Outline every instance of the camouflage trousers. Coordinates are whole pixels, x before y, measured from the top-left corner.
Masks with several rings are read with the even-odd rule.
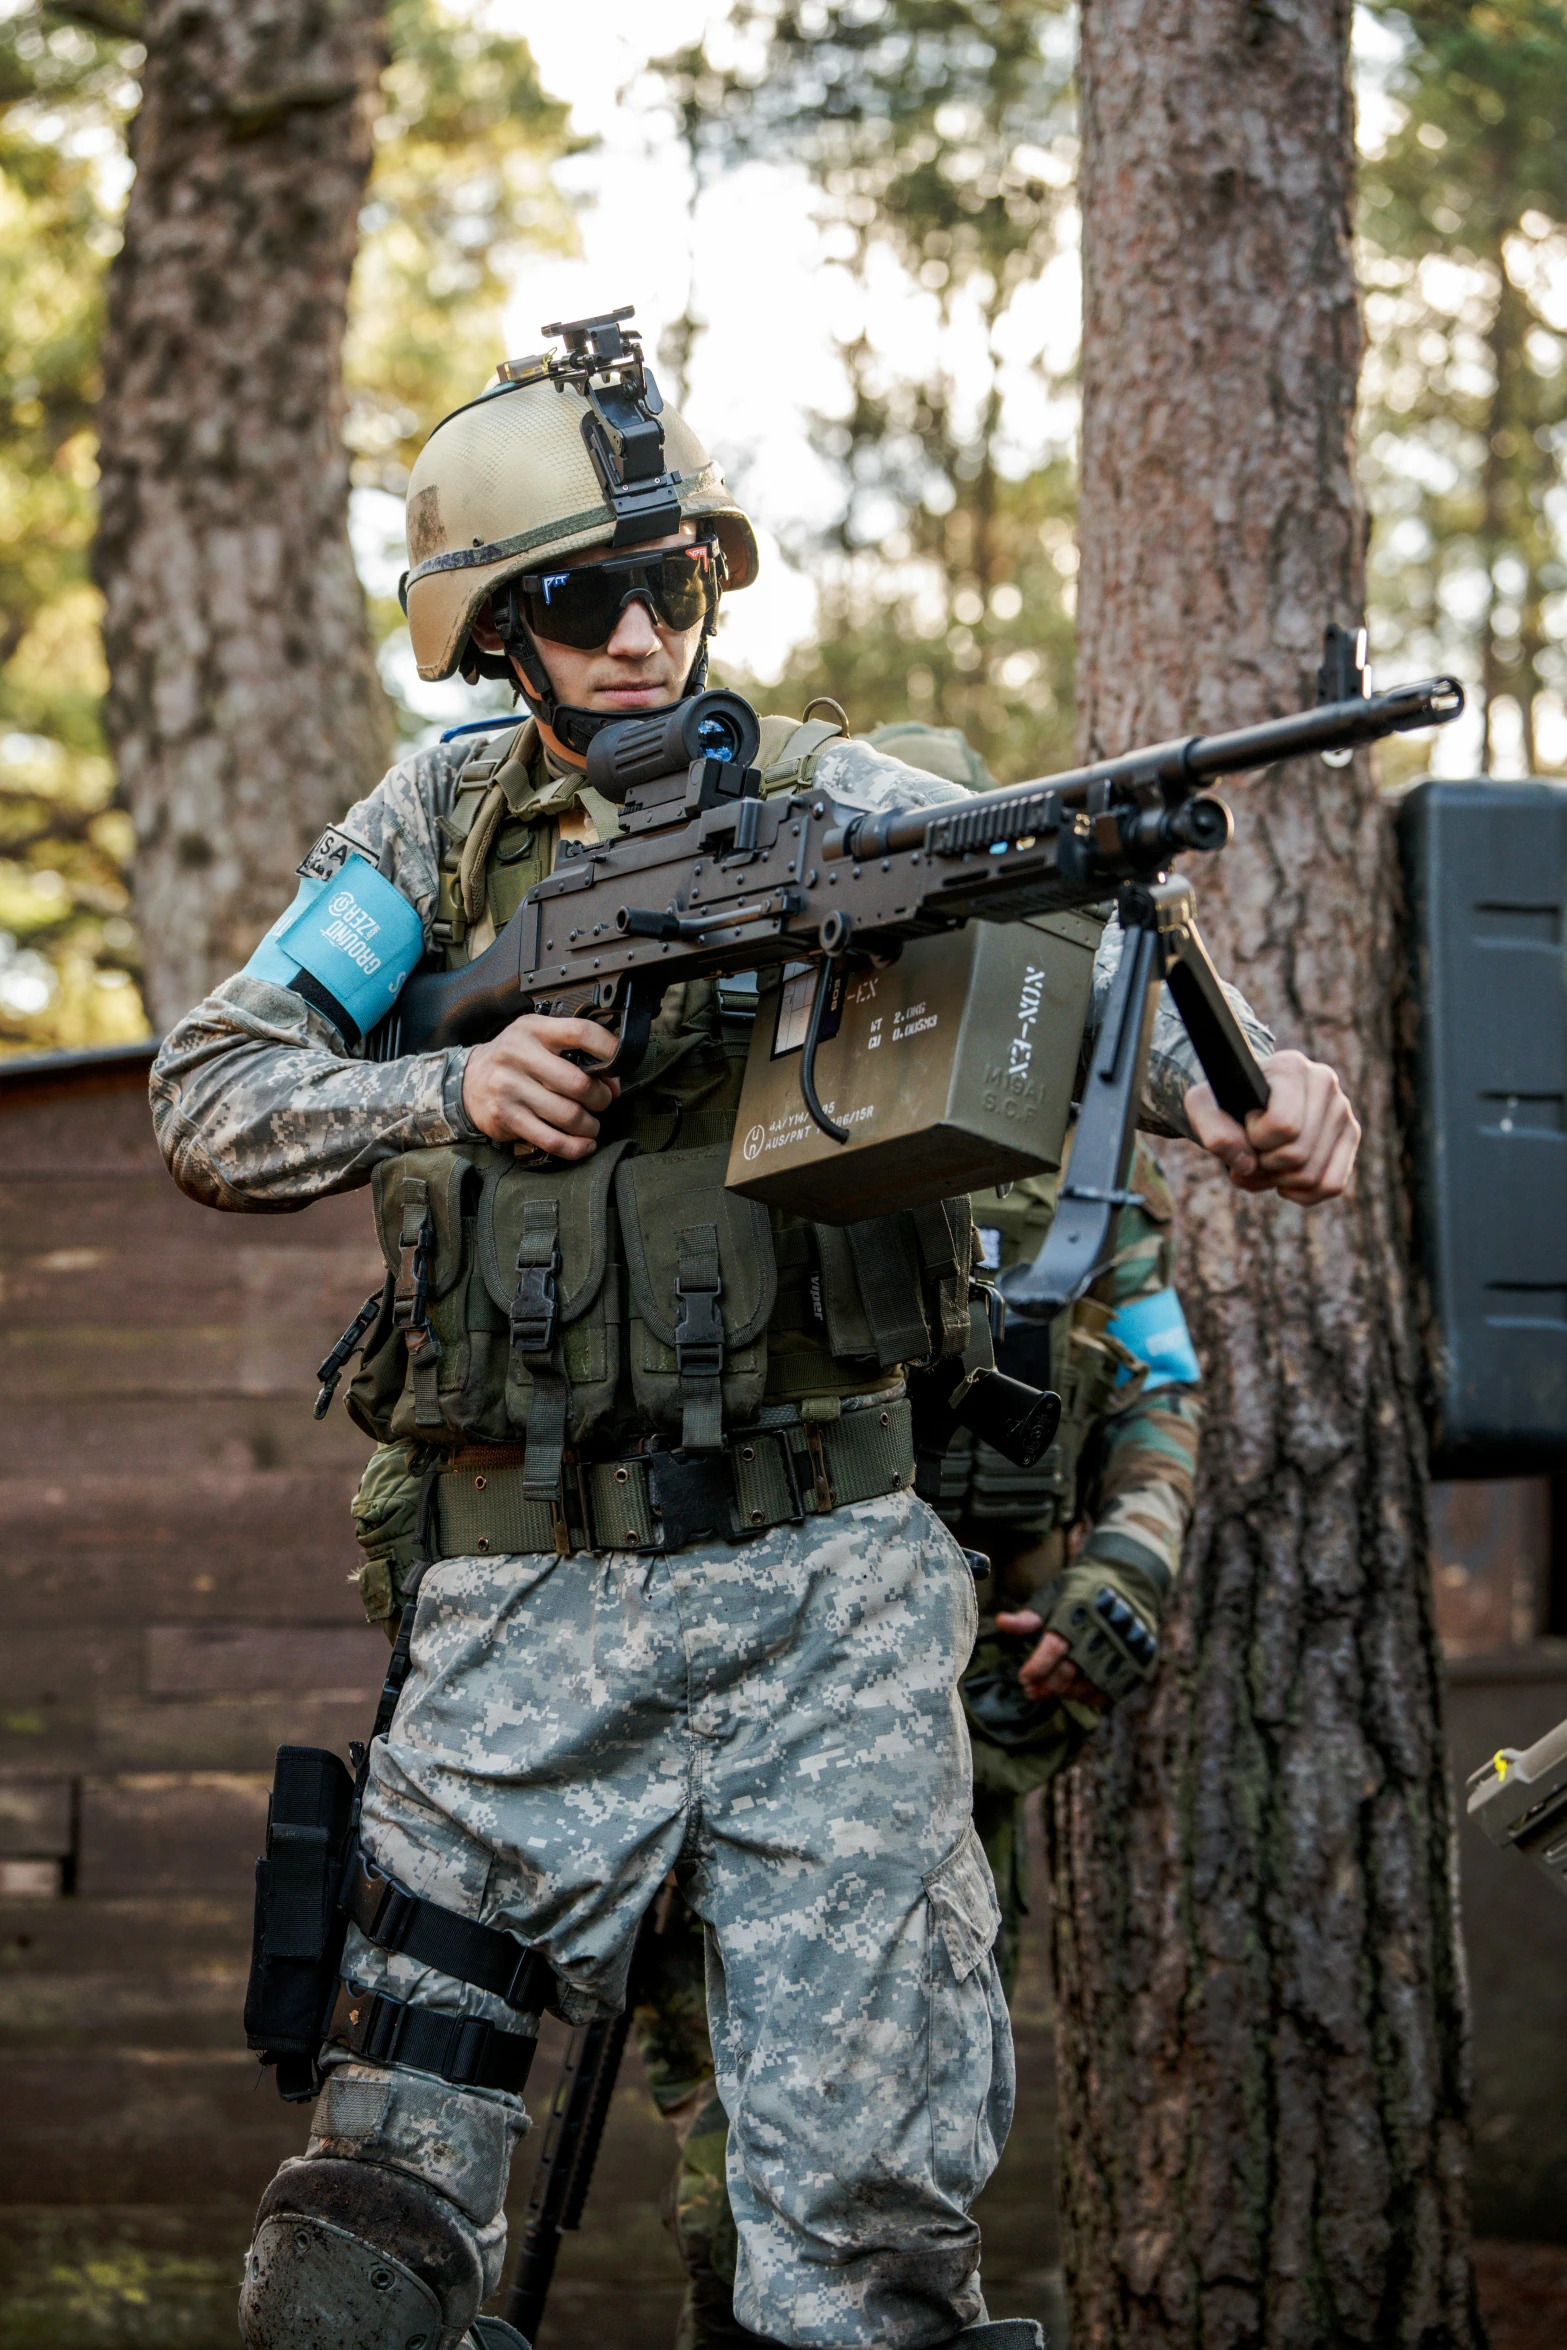
[[[736,2319],[733,2302],[739,2244],[727,2189],[727,2116],[718,2091],[707,2023],[705,1929],[687,1905],[678,1898],[669,1905],[662,1931],[644,1949],[634,1994],[633,2034],[654,2102],[674,2131],[680,2154],[666,2202],[666,2216],[688,2281],[673,2350],[750,2350],[755,2338]],[[1016,1984],[1027,1899],[1025,1795],[975,1786],[974,1820],[997,1890],[1001,1926],[994,1948],[1004,1993],[1010,2005]]]
[[[377,1862],[413,1891],[543,1946],[563,1983],[563,2008],[580,2019],[621,2004],[636,1926],[668,1870],[676,1867],[707,1933],[707,2000],[736,2239],[735,2310],[746,2329],[783,2344],[923,2350],[984,2319],[971,2202],[993,2169],[1011,2117],[1014,2064],[993,1945],[998,1921],[994,1887],[972,1824],[969,1752],[956,1685],[975,1635],[976,1601],[963,1554],[922,1502],[900,1493],[744,1544],[653,1558],[620,1553],[451,1559],[428,1571],[418,1602],[412,1670],[388,1741],[374,1748],[363,1840]],[[451,2010],[514,2022],[500,2002],[351,1935],[344,1966],[356,1983]]]

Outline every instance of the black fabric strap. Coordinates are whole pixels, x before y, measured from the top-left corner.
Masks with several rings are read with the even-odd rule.
[[[716,1452],[723,1442],[722,1377],[725,1353],[725,1336],[720,1310],[722,1286],[716,1225],[698,1225],[677,1231],[677,1271],[675,1285],[678,1309],[674,1340],[682,1415],[681,1448],[695,1452]]]
[[[483,2019],[460,2017],[403,2002],[341,1982],[327,2033],[328,2043],[344,2048],[374,2064],[396,2064],[439,2076],[453,2085],[492,2088],[520,2094],[526,2082],[537,2046],[534,2037],[507,2033]]]
[[[845,1232],[861,1293],[866,1320],[879,1365],[885,1369],[926,1359],[932,1346],[923,1311],[919,1267],[915,1259],[913,1222],[894,1216],[884,1216],[848,1225]]]
[[[527,1499],[553,1501],[560,1481],[570,1393],[558,1359],[559,1281],[561,1266],[558,1201],[526,1201],[516,1260],[517,1285],[510,1304],[509,1324],[511,1346],[533,1382],[526,1423],[526,1449],[523,1492]]]
[[[403,1889],[356,1848],[344,1881],[341,1906],[369,1940],[386,1950],[402,1953],[455,1979],[495,1994],[520,2013],[538,2015],[553,1997],[554,1971],[542,1954],[501,1929],[486,1926]]]
[[[335,1027],[350,1047],[360,1041],[361,1031],[346,1009],[315,976],[302,967],[288,983],[290,991],[296,993]]]

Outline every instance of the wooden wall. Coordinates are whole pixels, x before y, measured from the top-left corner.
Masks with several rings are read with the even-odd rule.
[[[322,1203],[301,1216],[221,1217],[181,1199],[156,1156],[145,1100],[147,1052],[134,1049],[0,1066],[0,1560],[4,1638],[0,1669],[0,2343],[13,2350],[234,2350],[237,2273],[255,2200],[281,2157],[303,2148],[305,2116],[280,2102],[243,2047],[239,2017],[248,1952],[250,1881],[274,1747],[285,1739],[345,1747],[367,1730],[386,1649],[359,1616],[347,1504],[367,1449],[340,1407],[315,1424],[313,1368],[380,1274],[363,1198]],[[659,2350],[671,2340],[679,2274],[660,2218],[670,2150],[633,2062],[628,2068],[583,2234],[567,2248],[545,2349],[571,2339],[591,2350]],[[1465,1852],[1483,1896],[1470,1926],[1482,2010],[1481,2070],[1501,2183],[1537,2226],[1537,2136],[1566,2105],[1559,2013],[1518,1939],[1540,1931],[1521,1865]],[[1019,2009],[1020,2123],[983,2209],[992,2312],[1051,2316],[1057,2305],[1048,1989],[1040,1918],[1033,1922]],[[1515,1505],[1463,1503],[1444,1538],[1453,1628],[1488,1638],[1518,1618],[1519,1557],[1541,1506],[1532,1488]],[[1458,1700],[1457,1763],[1520,1711],[1480,1658]],[[1567,1712],[1567,1671],[1536,1643],[1525,1713]],[[1524,1978],[1535,2005],[1526,2045],[1510,2028]],[[551,2030],[535,2083],[547,2096],[560,2035]]]
[[[0,2148],[0,2288],[8,2344],[138,2341],[179,2300],[171,2341],[233,2344],[232,2284],[247,2211],[277,2159],[300,2146],[300,2118],[256,2082],[236,2027],[247,1958],[249,1888],[275,1746],[286,1737],[342,1746],[363,1731],[384,1651],[347,1579],[356,1555],[346,1509],[366,1447],[341,1411],[315,1425],[311,1371],[376,1277],[362,1201],[332,1201],[301,1216],[219,1217],[182,1199],[157,1158],[146,1103],[147,1053],[0,1071],[0,1508],[3,1512],[4,1691],[0,1698],[0,2015],[7,2127]]]

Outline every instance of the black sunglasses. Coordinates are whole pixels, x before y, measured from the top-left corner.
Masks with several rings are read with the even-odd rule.
[[[628,602],[643,600],[657,623],[679,634],[712,618],[722,586],[722,558],[714,544],[699,542],[657,554],[612,559],[578,568],[520,576],[509,583],[517,613],[535,637],[577,649],[592,650],[608,643]]]

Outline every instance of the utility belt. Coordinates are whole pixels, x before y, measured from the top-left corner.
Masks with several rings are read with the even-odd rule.
[[[735,1431],[714,1451],[659,1450],[599,1458],[566,1457],[552,1499],[528,1494],[524,1446],[474,1446],[454,1452],[437,1472],[430,1527],[432,1557],[595,1550],[670,1553],[704,1540],[740,1544],[774,1528],[912,1487],[915,1463],[911,1408],[904,1394],[845,1400],[836,1418],[812,1419],[780,1413],[779,1424]]]

